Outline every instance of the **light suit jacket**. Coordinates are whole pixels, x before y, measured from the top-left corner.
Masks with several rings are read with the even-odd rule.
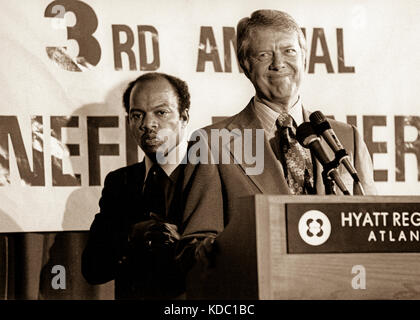
[[[232,164],[188,164],[185,170],[183,196],[184,210],[181,228],[184,243],[193,238],[220,233],[229,222],[232,216],[237,213],[239,198],[257,194],[290,194],[281,163],[276,157],[268,140],[264,134],[264,167],[262,173],[255,175],[247,175],[245,169],[256,166],[247,164],[243,161],[233,164],[235,157],[234,148],[235,140],[240,136],[233,134],[230,140],[217,151],[221,160],[221,154],[229,148]],[[366,194],[376,194],[373,178],[373,171],[371,159],[365,144],[355,127],[335,120],[329,120],[330,124],[346,150],[358,173]],[[225,129],[243,133],[243,129],[262,129],[261,124],[253,110],[252,101],[238,114],[203,129],[211,138],[210,129]],[[322,195],[326,193],[322,178],[322,165],[315,159],[314,168],[314,180],[317,194]],[[360,194],[359,190],[353,187],[353,179],[341,164],[339,171],[341,178],[351,194]],[[326,151],[330,151],[331,158],[335,157],[325,141],[321,138],[321,143]],[[255,154],[256,130],[252,130],[253,138],[253,151]],[[308,122],[309,112],[304,111],[304,120]],[[337,194],[342,193],[337,189]]]

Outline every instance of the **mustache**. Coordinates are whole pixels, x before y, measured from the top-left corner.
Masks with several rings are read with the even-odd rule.
[[[157,130],[149,129],[144,129],[146,130],[141,130],[143,131],[142,136],[142,137],[149,138],[156,138],[158,134],[158,131]]]

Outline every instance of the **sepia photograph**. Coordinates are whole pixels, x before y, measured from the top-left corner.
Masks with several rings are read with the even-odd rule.
[[[258,301],[420,300],[420,111],[418,97],[420,78],[420,0],[353,0],[282,1],[270,0],[153,0],[32,0],[14,1],[0,0],[0,222],[0,301],[51,300],[111,300],[160,301],[155,313],[163,317],[258,316]]]

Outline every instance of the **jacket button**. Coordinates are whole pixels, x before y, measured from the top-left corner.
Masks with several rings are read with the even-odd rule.
[[[124,256],[119,260],[118,259],[118,264],[123,264],[123,262],[125,262],[127,258],[128,257]]]

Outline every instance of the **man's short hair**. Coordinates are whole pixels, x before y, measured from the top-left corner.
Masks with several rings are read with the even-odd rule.
[[[303,33],[296,21],[288,14],[284,12],[276,10],[257,10],[251,14],[251,17],[246,17],[240,20],[237,25],[237,54],[238,60],[242,68],[245,70],[243,63],[247,57],[247,54],[249,43],[252,39],[251,33],[256,29],[261,28],[277,28],[283,31],[293,31],[297,33],[300,47],[304,52],[306,57],[306,41]]]
[[[142,82],[151,80],[155,80],[161,78],[165,79],[173,86],[174,90],[178,97],[178,101],[179,111],[180,115],[184,110],[189,110],[190,106],[190,96],[187,84],[186,82],[174,76],[163,73],[154,72],[150,72],[142,75],[137,78],[129,83],[123,95],[123,105],[128,115],[129,114],[130,104],[130,98],[131,92],[135,85]]]

